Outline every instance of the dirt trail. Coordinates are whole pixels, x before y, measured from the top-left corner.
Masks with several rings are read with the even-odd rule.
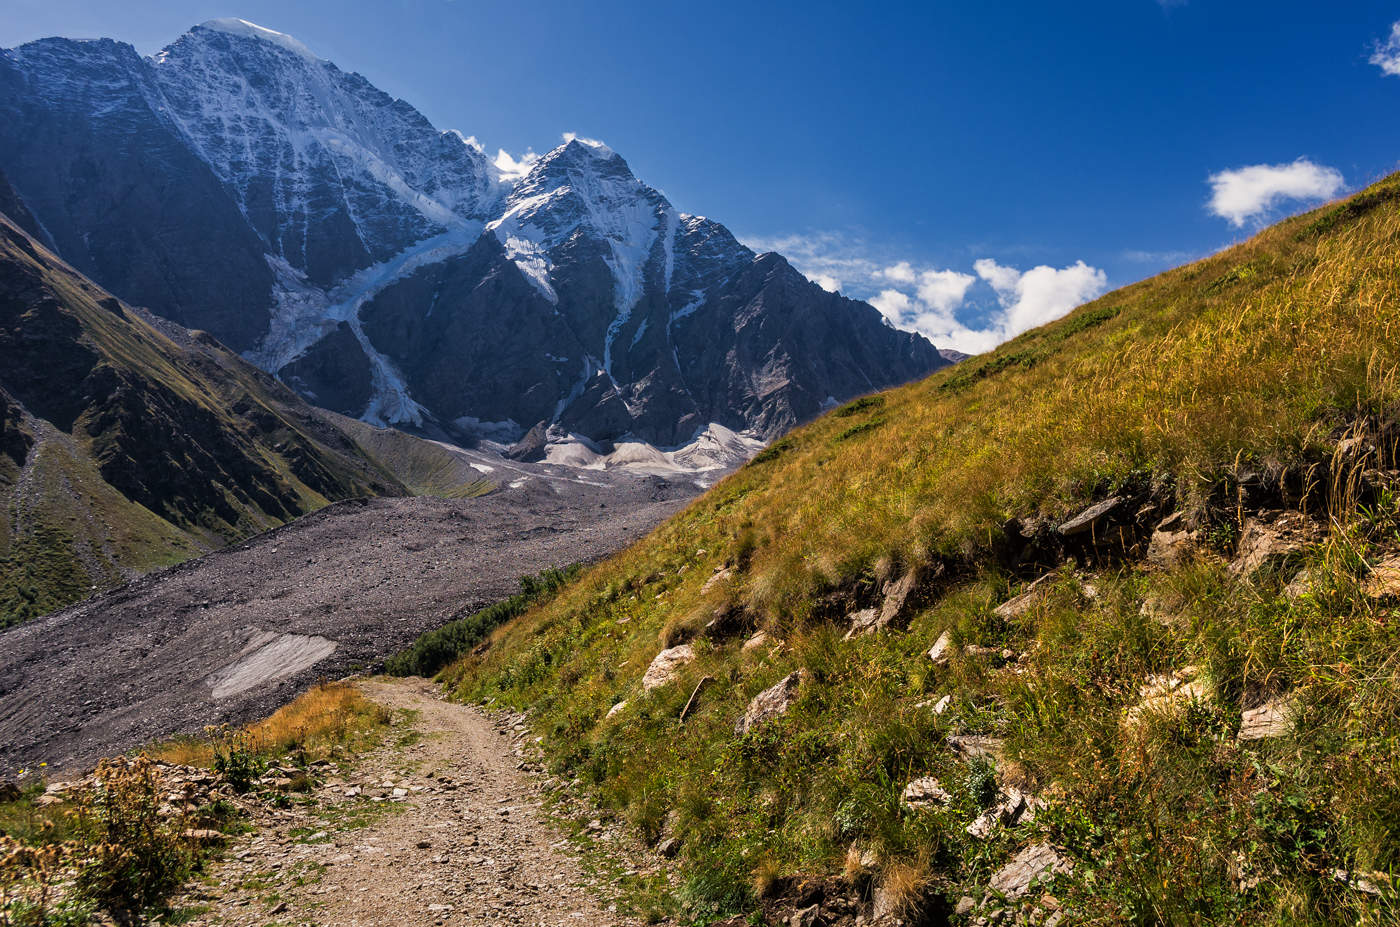
[[[589,889],[594,882],[562,834],[546,819],[540,782],[519,770],[514,748],[521,735],[499,731],[492,720],[474,708],[442,701],[426,680],[362,682],[366,694],[394,710],[410,713],[384,746],[365,756],[345,783],[324,786],[311,806],[271,813],[258,832],[233,844],[225,860],[212,867],[213,882],[179,903],[210,908],[189,922],[202,927],[247,927],[274,924],[327,926],[505,924],[533,927],[624,925],[639,923],[617,913]],[[377,802],[366,796],[388,784],[388,796]]]

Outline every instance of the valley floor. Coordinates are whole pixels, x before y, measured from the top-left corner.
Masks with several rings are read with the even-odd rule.
[[[0,779],[46,764],[50,773],[77,774],[89,763],[179,733],[198,733],[205,725],[262,718],[316,681],[369,669],[425,632],[516,592],[520,577],[609,555],[641,536],[687,501],[696,488],[647,477],[544,478],[532,473],[484,497],[356,500],[340,503],[234,547],[193,560],[0,634]]]
[[[423,679],[361,681],[360,690],[401,718],[383,745],[360,759],[353,772],[322,784],[314,799],[285,810],[258,810],[258,831],[229,845],[223,861],[211,864],[205,880],[174,903],[199,927],[286,924],[344,927],[351,925],[426,925],[507,924],[545,927],[633,924],[594,892],[595,880],[544,811],[540,783],[518,769],[524,732],[494,722],[476,708],[442,701],[437,688]]]

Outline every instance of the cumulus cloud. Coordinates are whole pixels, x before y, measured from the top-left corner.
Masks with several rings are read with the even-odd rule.
[[[990,259],[977,260],[974,266],[978,275],[993,287],[1003,311],[998,321],[1002,334],[1008,338],[1060,317],[1075,307],[1102,294],[1108,284],[1105,272],[1079,261],[1072,265],[1058,269],[1043,264],[1024,272],[1001,265]]]
[[[1208,180],[1212,190],[1209,208],[1212,213],[1227,220],[1237,227],[1242,227],[1249,220],[1265,216],[1279,203],[1287,200],[1316,201],[1331,198],[1343,188],[1344,180],[1340,172],[1333,168],[1316,164],[1304,157],[1292,163],[1268,165],[1264,164],[1223,171],[1210,176]]]
[[[1400,21],[1392,25],[1389,37],[1383,42],[1377,42],[1369,62],[1379,67],[1384,74],[1392,76],[1400,76]]]
[[[933,270],[920,273],[918,279],[917,295],[920,302],[941,313],[950,313],[963,303],[969,289],[977,279],[971,275],[951,270]]]
[[[905,284],[912,284],[916,282],[917,275],[909,261],[901,261],[877,272],[879,276],[894,283]]]
[[[1081,261],[1061,269],[1043,265],[1024,271],[984,258],[974,263],[975,275],[952,270],[911,270],[911,274],[879,272],[882,279],[902,281],[906,288],[887,287],[868,299],[894,327],[921,332],[940,347],[950,347],[969,354],[981,353],[1029,329],[1058,318],[1075,307],[1101,294],[1107,286],[1106,273]],[[987,284],[996,298],[996,307],[971,325],[965,319],[969,292],[979,279]],[[914,293],[907,292],[909,283],[914,283]]]
[[[1032,327],[1058,317],[1078,305],[1101,294],[1107,285],[1104,272],[1080,262],[1063,268],[1040,266],[1023,271],[987,258],[976,262],[972,273],[935,266],[922,266],[910,260],[880,261],[868,257],[870,249],[860,237],[836,233],[817,233],[769,238],[745,238],[745,243],[757,251],[778,251],[811,280],[831,291],[839,287],[846,295],[866,300],[895,328],[922,333],[940,348],[950,348],[970,354],[984,352]]]
[[[494,165],[500,173],[503,180],[512,181],[522,178],[530,171],[539,159],[539,155],[529,150],[517,159],[503,149],[498,149],[498,153],[494,161]]]

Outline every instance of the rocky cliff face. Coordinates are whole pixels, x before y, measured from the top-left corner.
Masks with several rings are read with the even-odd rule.
[[[503,178],[472,139],[438,130],[408,104],[323,60],[292,38],[235,19],[199,25],[150,59],[114,41],[43,40],[0,53],[0,160],[43,241],[115,293],[188,326],[206,329],[319,404],[371,421],[510,442],[538,424],[605,442],[627,435],[666,446],[685,443],[712,423],[770,438],[834,401],[918,377],[947,362],[923,337],[890,329],[872,307],[821,291],[777,255],[755,255],[717,222],[679,212],[604,144],[574,138],[545,155],[520,179]]]

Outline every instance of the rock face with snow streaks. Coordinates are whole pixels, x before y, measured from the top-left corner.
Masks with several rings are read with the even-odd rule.
[[[436,129],[415,108],[315,55],[296,39],[240,20],[215,20],[194,28],[149,59],[119,41],[47,39],[0,52],[0,165],[43,234],[61,255],[119,295],[191,327],[206,329],[313,400],[375,423],[414,426],[453,437],[515,441],[539,425],[556,441],[571,435],[605,445],[625,436],[664,446],[682,446],[714,425],[768,439],[843,399],[921,376],[946,362],[925,338],[891,329],[871,306],[822,291],[775,254],[755,255],[717,222],[679,212],[605,144],[570,136],[519,176],[501,174],[474,139]]]

